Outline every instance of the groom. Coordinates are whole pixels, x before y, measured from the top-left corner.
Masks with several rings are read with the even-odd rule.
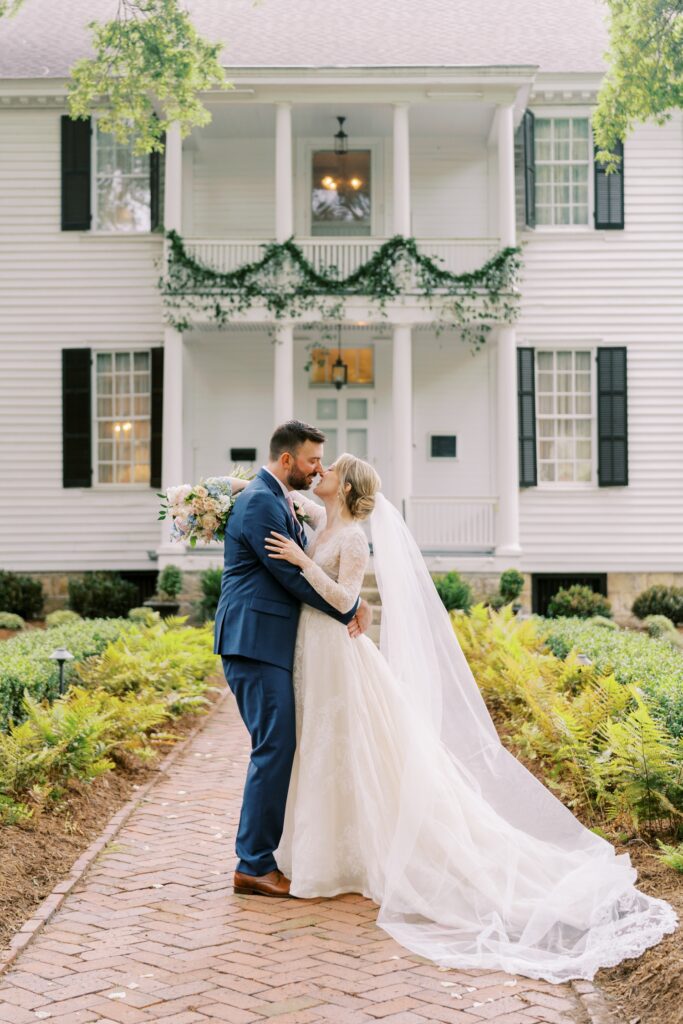
[[[319,596],[293,564],[269,558],[264,542],[272,530],[288,535],[303,547],[307,541],[296,516],[290,491],[308,489],[316,475],[325,474],[322,465],[324,434],[314,427],[292,419],[275,430],[270,442],[270,460],[236,502],[227,526],[221,593],[215,620],[215,653],[221,653],[225,675],[253,743],[235,846],[239,860],[234,877],[234,892],[284,898],[289,894],[289,880],[278,870],[273,854],[279,844],[283,827],[286,801],[296,742],[292,668],[300,605],[305,602],[347,625],[352,636],[359,636],[370,624],[372,613],[367,603],[358,599],[353,609],[343,616]]]

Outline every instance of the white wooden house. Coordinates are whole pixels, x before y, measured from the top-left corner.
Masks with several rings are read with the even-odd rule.
[[[219,553],[171,550],[156,520],[158,487],[263,463],[271,427],[292,415],[315,422],[328,432],[328,456],[348,449],[372,460],[434,569],[453,567],[486,579],[515,564],[532,580],[536,608],[561,579],[585,578],[612,595],[620,612],[647,583],[683,579],[683,121],[638,128],[624,143],[623,173],[607,180],[594,159],[589,120],[605,67],[606,32],[598,0],[522,0],[510,5],[491,0],[349,0],[343,7],[325,0],[201,0],[188,5],[205,37],[225,41],[222,60],[234,89],[205,96],[213,121],[182,141],[173,127],[161,162],[133,156],[90,122],[70,122],[65,101],[70,65],[89,50],[87,21],[114,16],[116,0],[27,0],[16,18],[0,20],[0,473],[3,495],[0,567],[42,575],[57,595],[67,574],[97,568],[146,575],[170,560],[192,571],[218,562]],[[384,311],[360,297],[346,300],[338,339],[350,377],[339,391],[328,376],[337,341],[304,326],[305,317],[275,324],[266,310],[252,307],[220,328],[193,318],[182,332],[168,325],[158,282],[164,263],[164,230],[176,230],[195,260],[223,271],[255,259],[266,242],[294,237],[312,263],[354,269],[393,235],[415,236],[422,253],[440,256],[453,271],[473,270],[506,246],[523,245],[520,316],[515,324],[493,323],[487,343],[475,354],[454,329],[437,333],[425,301],[408,291]],[[334,174],[333,140],[341,116],[348,136],[350,174],[359,181],[353,214],[323,181]],[[333,348],[326,364],[305,368],[317,343]]]

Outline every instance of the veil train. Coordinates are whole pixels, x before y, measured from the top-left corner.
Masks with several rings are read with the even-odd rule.
[[[444,795],[431,792],[423,773],[425,729],[416,729],[416,739],[405,752],[400,790],[398,819],[386,868],[386,883],[377,923],[408,949],[448,967],[491,968],[561,983],[572,978],[592,978],[597,969],[638,955],[677,927],[676,913],[666,902],[648,896],[635,889],[636,873],[627,854],[618,855],[611,845],[588,829],[503,746],[414,538],[395,507],[380,493],[370,520],[376,576],[382,604],[380,648],[415,715],[443,743],[454,768],[489,828],[485,834],[498,836],[495,849],[480,849],[481,871],[503,895],[498,905],[490,904],[490,888],[471,878],[472,898],[465,916],[461,900],[449,899],[458,870],[458,842],[476,845],[477,821],[462,820],[461,837],[455,836],[449,857],[432,862],[420,844],[444,812]]]

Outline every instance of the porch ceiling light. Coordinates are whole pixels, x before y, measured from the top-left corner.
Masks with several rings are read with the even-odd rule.
[[[343,127],[346,117],[344,116],[336,116],[339,123],[339,129],[334,136],[334,151],[336,155],[345,155],[348,151],[348,136]]]
[[[347,384],[348,376],[348,367],[341,358],[341,353],[339,353],[335,362],[332,366],[332,381],[336,389],[340,390]]]
[[[347,383],[348,379],[348,365],[343,361],[341,353],[341,327],[339,324],[338,329],[338,342],[337,346],[338,350],[337,358],[331,368],[331,377],[333,385],[337,390],[341,390]]]

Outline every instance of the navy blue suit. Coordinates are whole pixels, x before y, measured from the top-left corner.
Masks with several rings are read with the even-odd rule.
[[[287,562],[269,558],[264,542],[273,530],[301,542],[279,482],[262,468],[236,502],[227,526],[221,593],[215,620],[215,653],[222,654],[223,669],[253,743],[237,836],[238,871],[259,876],[277,868],[273,854],[281,838],[288,787],[296,743],[292,667],[301,602],[308,604],[347,624],[357,610],[358,601],[350,611],[342,615],[317,594],[301,574],[300,568]]]

